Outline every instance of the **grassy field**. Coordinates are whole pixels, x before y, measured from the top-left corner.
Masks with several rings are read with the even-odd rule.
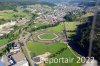
[[[78,27],[76,26],[80,24],[80,22],[64,22],[67,30],[74,30]],[[58,25],[57,26],[48,28],[48,30],[52,30],[57,32],[61,32],[63,30],[63,26],[60,24]]]
[[[77,27],[80,23],[81,22],[65,22],[66,30],[68,30],[67,35],[69,37],[70,37],[76,33],[72,31],[75,31]],[[70,32],[71,31],[73,32]]]
[[[31,26],[37,28],[39,27],[47,25],[48,24],[40,23],[36,23]]]
[[[81,23],[79,22],[65,22],[65,25],[67,30],[72,30],[70,31],[76,30],[77,26]]]
[[[11,20],[11,19],[15,19],[15,16],[17,18],[21,16],[27,16],[27,13],[21,12],[23,11],[17,12],[15,12],[11,10],[7,10],[3,11],[0,11],[0,19]]]
[[[28,45],[28,47],[31,52],[31,56],[33,52],[37,55],[44,54],[45,52],[49,52],[54,53],[60,50],[61,49],[66,47],[64,43],[58,43],[46,45],[38,42],[28,42],[27,47]],[[55,48],[56,48],[56,49],[55,50]]]
[[[66,27],[66,29],[71,30],[75,30],[77,27],[78,24],[79,26],[80,22],[64,22]],[[61,32],[63,29],[62,23],[60,23],[60,24],[54,27],[50,27],[46,29],[46,30],[58,32]],[[36,23],[31,26],[32,28],[36,28],[47,25],[48,24],[40,23]]]
[[[41,34],[39,37],[42,39],[45,39],[50,40],[56,38],[57,36],[52,33],[43,33],[45,34]]]
[[[67,58],[74,58],[73,62],[72,63],[68,62],[70,63],[53,63],[45,65],[47,66],[80,66],[82,65],[75,62],[78,60],[72,53],[68,47],[67,49],[60,54],[53,58],[63,58],[61,57],[69,59]]]
[[[58,32],[61,32],[63,29],[62,25],[61,24],[57,25],[58,26],[48,28],[47,30]]]
[[[83,18],[86,17],[93,16],[95,14],[91,13],[88,13],[82,16]]]
[[[9,39],[0,39],[0,46],[5,45],[3,44],[7,44]]]
[[[31,57],[33,53],[34,54],[35,52],[36,55],[40,55],[46,53],[44,52],[49,52],[53,54],[56,54],[56,56],[53,58],[63,58],[61,57],[66,58],[74,58],[74,59],[73,63],[60,63],[56,64],[54,63],[45,65],[48,66],[79,66],[81,65],[76,63],[77,59],[76,57],[70,50],[67,46],[66,44],[62,43],[56,43],[48,45],[46,45],[41,43],[35,42],[28,42],[27,46],[28,46],[30,53],[31,51]],[[63,48],[67,48],[63,51],[61,51],[62,47]],[[61,52],[62,53],[58,54],[55,53],[59,52],[60,50]]]

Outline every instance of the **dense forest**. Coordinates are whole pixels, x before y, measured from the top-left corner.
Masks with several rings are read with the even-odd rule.
[[[94,40],[93,51],[92,56],[96,56],[94,57],[100,61],[100,13],[97,17],[96,22],[96,23],[95,27],[96,25],[95,30]]]

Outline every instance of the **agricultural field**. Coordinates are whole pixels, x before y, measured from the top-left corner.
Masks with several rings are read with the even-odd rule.
[[[65,22],[65,24],[67,32],[67,36],[70,37],[73,35],[75,35],[76,31],[78,25],[82,23],[79,22]]]
[[[84,15],[83,14],[82,18],[91,16],[95,15],[92,13],[88,13]]]
[[[41,54],[44,54],[45,52],[49,52],[53,54],[56,56],[52,58],[62,58],[63,57],[63,58],[75,58],[75,60],[73,61],[73,63],[67,63],[67,66],[73,66],[73,65],[80,66],[81,65],[76,63],[77,60],[78,60],[76,56],[79,56],[76,54],[76,56],[73,54],[74,51],[71,50],[71,49],[68,48],[66,44],[63,43],[54,43],[54,44],[45,45],[46,44],[38,43],[38,42],[30,42],[28,43],[28,47],[31,53],[31,56],[33,56],[35,54],[35,55],[41,55]],[[47,66],[56,66],[57,65],[57,66],[66,66],[66,64],[60,63],[59,64],[47,64]],[[58,52],[62,49],[65,48],[65,50],[62,51],[62,50],[60,54],[56,54]],[[56,55],[55,54],[56,54]]]
[[[56,43],[47,45],[37,42],[28,42],[28,47],[31,52],[31,56],[32,54],[33,53],[37,54],[35,55],[40,55],[46,53],[44,52],[49,52],[54,53],[60,50],[61,49],[66,47],[67,46],[63,43]],[[56,49],[55,50],[55,48],[56,48]],[[32,52],[32,51],[33,51],[34,52]]]
[[[32,57],[43,54],[46,52],[50,52],[52,56],[53,55],[55,56],[52,58],[63,58],[61,57],[67,58],[72,57],[70,58],[75,58],[73,62],[74,63],[65,63],[67,64],[62,63],[54,64],[55,63],[50,64],[46,64],[46,66],[67,66],[65,65],[70,66],[74,66],[72,65],[76,66],[80,66],[82,64],[78,64],[76,63],[78,55],[77,56],[77,52],[76,54],[71,48],[70,49],[66,43],[65,44],[63,38],[64,40],[63,32],[62,34],[63,26],[61,22],[59,25],[58,23],[58,25],[53,27],[49,27],[46,29],[34,31],[32,32],[33,36],[33,38],[31,35],[31,38],[29,42],[27,44],[29,50]],[[76,30],[77,26],[77,25],[81,24],[78,22],[64,22],[66,27],[67,28],[72,31],[75,30]],[[54,34],[55,34],[58,36],[55,40],[51,41],[53,40],[49,40],[47,39],[52,39],[56,37]],[[71,36],[71,34],[75,34],[75,31],[74,33],[70,32],[68,32],[69,36]],[[40,40],[42,39],[46,39],[44,40]],[[61,53],[57,53],[60,52],[61,51]],[[40,37],[41,39],[39,39]],[[39,38],[38,37],[39,35]],[[63,49],[65,50],[62,50]]]
[[[74,58],[73,62],[72,63],[68,62],[70,63],[51,63],[50,65],[50,63],[45,66],[80,66],[82,65],[75,62],[78,60],[76,56],[73,54],[75,52],[67,47],[67,49],[60,54],[54,57],[55,58],[63,58],[61,57],[66,58]],[[78,56],[77,53],[76,55]]]
[[[72,31],[76,30],[77,26],[81,23],[79,22],[65,22],[66,29]]]
[[[12,10],[7,10],[3,11],[0,11],[0,19],[11,19],[15,17],[26,16],[27,16],[27,13],[21,12],[23,11],[16,12]]]
[[[64,29],[63,28],[61,24],[57,25],[56,27],[52,27],[46,29],[52,31],[60,32]]]
[[[21,17],[25,17],[29,19],[30,17],[30,15],[29,14],[22,11],[14,12],[16,11],[10,10],[3,10],[5,11],[0,11],[0,24],[5,24],[3,23],[10,22],[12,19],[14,21],[20,18]]]

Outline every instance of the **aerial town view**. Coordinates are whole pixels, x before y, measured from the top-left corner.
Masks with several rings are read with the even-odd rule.
[[[0,66],[100,66],[100,0],[0,0]]]

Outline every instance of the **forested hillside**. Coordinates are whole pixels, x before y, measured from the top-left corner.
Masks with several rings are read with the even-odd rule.
[[[72,42],[75,46],[76,44],[76,47],[81,47],[77,49],[80,49],[80,52],[79,53],[85,56],[88,56],[89,44],[90,36],[91,34],[90,33],[93,20],[93,16],[92,16],[88,18],[88,22],[85,23],[78,26],[76,35],[73,36]],[[94,37],[93,40],[94,38],[92,51],[92,56],[96,58],[94,59],[98,59],[96,60],[100,61],[100,14],[98,14],[97,17],[96,21],[96,25],[94,26],[96,26],[94,31],[95,31]],[[84,50],[84,54],[83,52]]]

